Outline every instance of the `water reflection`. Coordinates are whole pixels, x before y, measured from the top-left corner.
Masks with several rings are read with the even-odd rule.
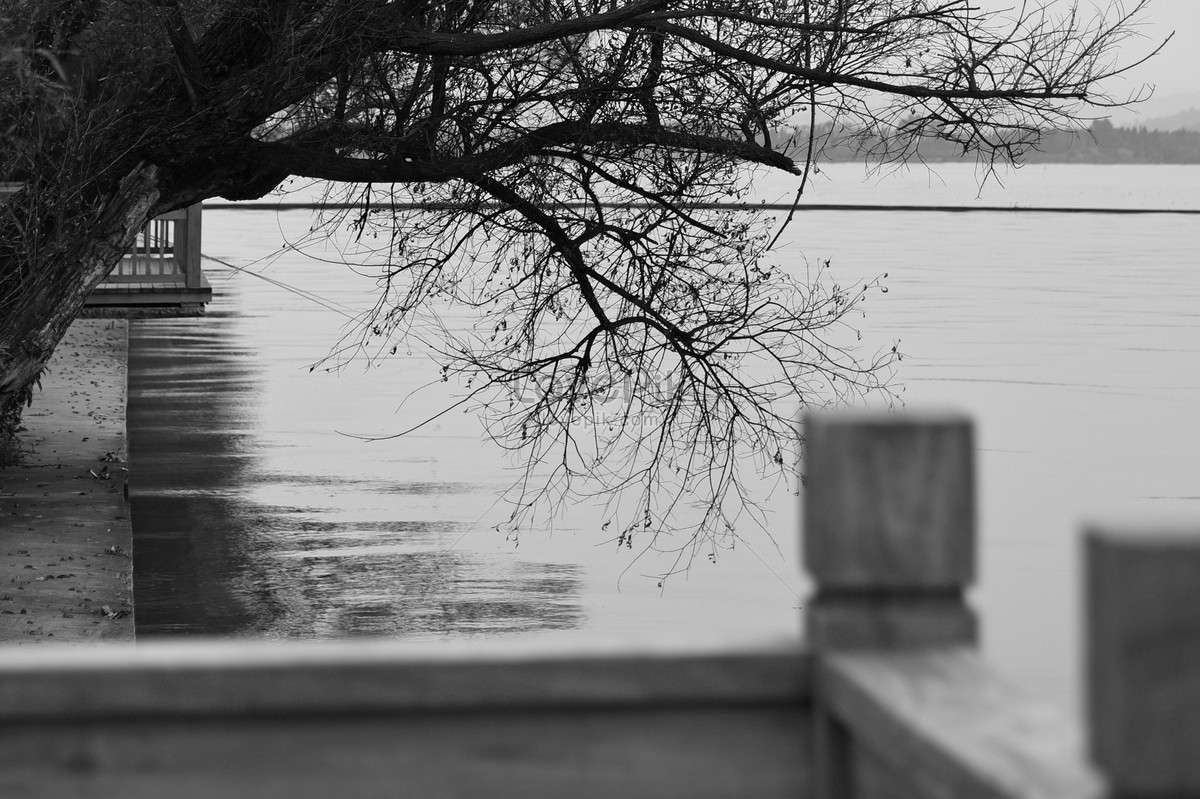
[[[238,515],[231,513],[226,499],[239,493],[250,461],[245,405],[253,400],[255,389],[249,351],[230,345],[230,316],[218,312],[206,319],[163,322],[139,327],[143,335],[131,336],[128,419],[131,465],[139,477],[130,487],[135,525],[135,589],[139,633],[189,629],[202,625],[205,632],[231,635],[253,622],[253,608],[222,578],[251,568],[238,542]]]
[[[432,479],[403,479],[406,466],[428,471],[430,458],[399,458],[390,471],[386,460],[371,465],[385,474],[365,477],[358,462],[339,457],[334,449],[288,455],[289,449],[306,449],[303,434],[288,433],[286,417],[264,425],[263,387],[271,372],[267,360],[287,349],[275,339],[275,349],[246,347],[248,315],[239,314],[232,296],[217,300],[206,319],[137,322],[131,329],[129,426],[132,469],[131,493],[135,531],[135,585],[139,636],[204,634],[209,635],[301,638],[364,635],[473,635],[577,628],[582,622],[579,566],[568,563],[535,563],[513,557],[511,551],[493,554],[453,550],[467,525],[443,513],[437,520],[406,517],[431,499],[480,493],[481,484]]]
[[[437,369],[404,348],[379,369],[350,368],[337,375],[307,371],[345,333],[338,313],[249,278],[213,272],[218,301],[204,320],[147,323],[134,329],[131,419],[139,631],[145,634],[201,631],[272,636],[336,635],[375,632],[420,636],[581,629],[584,634],[658,637],[675,634],[726,641],[799,634],[804,579],[798,571],[798,501],[782,489],[766,505],[777,551],[754,531],[716,566],[703,559],[664,592],[655,587],[663,566],[602,546],[602,514],[584,506],[568,508],[553,532],[531,532],[517,550],[489,527],[507,514],[493,497],[512,475],[467,416],[398,440],[373,445],[335,432],[387,435],[445,407],[446,396],[411,397],[414,388],[437,380]],[[1200,389],[1199,217],[1017,214],[860,214],[805,212],[789,227],[779,259],[793,265],[832,257],[838,279],[855,280],[889,272],[889,295],[869,300],[863,336],[885,347],[900,340],[904,397],[913,408],[951,405],[969,411],[978,423],[982,577],[973,597],[984,621],[985,652],[1001,667],[1062,704],[1074,699],[1079,611],[1076,532],[1080,517],[1195,515],[1200,443],[1194,412]],[[936,167],[964,190],[929,193],[929,176],[915,169],[907,182],[861,183],[861,168],[832,164],[813,184],[815,202],[1194,207],[1200,167],[1034,166],[1012,177],[1011,194],[992,184],[980,198],[970,164]],[[308,214],[206,213],[205,251],[243,266],[308,230]],[[343,268],[306,259],[281,260],[273,275],[346,309],[370,308],[373,284]],[[763,199],[789,199],[790,184]]]
[[[387,630],[405,634],[581,628],[586,632],[731,638],[796,633],[805,586],[797,566],[797,500],[782,489],[768,503],[770,533],[781,546],[779,553],[755,530],[716,566],[703,560],[663,594],[654,576],[669,567],[601,546],[603,515],[591,508],[569,507],[552,532],[533,531],[517,551],[489,528],[508,513],[493,500],[513,475],[470,417],[449,418],[404,439],[374,445],[338,434],[388,435],[445,407],[447,397],[411,392],[437,379],[437,368],[404,347],[376,369],[356,364],[334,375],[308,371],[347,331],[340,310],[371,308],[375,283],[335,264],[288,256],[267,268],[256,260],[309,230],[309,215],[216,212],[206,215],[205,250],[211,255],[261,270],[310,294],[307,299],[243,275],[212,270],[218,300],[205,320],[147,323],[134,332],[133,481],[140,598],[158,590],[170,612],[138,600],[143,629],[265,635],[322,635]],[[784,264],[831,257],[840,280],[890,273],[888,296],[871,298],[861,330],[874,347],[900,341],[907,402],[964,407],[980,422],[981,521],[984,578],[977,593],[991,655],[1022,671],[1049,673],[1061,684],[1074,646],[1074,528],[1082,513],[1186,504],[1195,493],[1199,428],[1189,422],[1196,395],[1197,305],[1195,217],[1014,214],[845,214],[814,212],[797,215],[779,257]],[[1175,206],[1194,195],[1194,170],[1023,169],[1020,196],[975,198],[975,175],[966,168],[966,193],[931,198],[934,204],[1045,205],[1111,204],[1104,188],[1141,186],[1146,204]],[[832,180],[832,169],[814,184],[814,201],[853,201],[851,187],[867,202],[912,202],[929,181],[895,187]]]

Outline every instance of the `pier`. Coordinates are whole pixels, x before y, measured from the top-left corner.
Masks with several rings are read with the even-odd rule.
[[[202,202],[163,214],[150,220],[137,234],[133,245],[86,301],[86,314],[101,317],[152,315],[188,316],[202,314],[205,304],[212,300],[212,288],[201,266]],[[0,202],[20,191],[22,183],[0,183]]]
[[[167,213],[150,220],[138,234],[133,247],[94,291],[86,303],[89,308],[107,311],[120,308],[130,312],[158,310],[159,314],[174,311],[171,315],[189,315],[201,313],[205,304],[212,300],[212,288],[201,267],[202,203]]]

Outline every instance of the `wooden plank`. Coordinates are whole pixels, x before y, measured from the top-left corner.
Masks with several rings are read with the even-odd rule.
[[[111,284],[103,284],[89,296],[87,306],[137,306],[141,305],[160,306],[207,303],[212,300],[212,289],[206,280],[202,280],[202,288],[195,290],[153,283]]]
[[[1086,534],[1087,582],[1087,666],[1092,756],[1112,782],[1117,796],[1200,796],[1200,529],[1168,531],[1093,529]]]
[[[136,273],[129,271],[119,273],[115,271],[109,274],[101,285],[117,285],[125,283],[145,283],[181,287],[185,285],[185,277],[176,268],[173,264],[161,268],[159,272],[153,274],[148,272]],[[153,280],[147,281],[148,276]]]
[[[856,795],[855,799],[872,799],[908,782],[904,795],[948,799],[1080,799],[1104,796],[1104,783],[1085,760],[1081,727],[1062,716],[1056,709],[1029,699],[996,676],[973,651],[962,648],[884,653],[839,653],[822,655],[817,677],[822,707],[848,729],[855,748],[861,748],[855,768],[865,769],[856,777],[857,789],[881,791]],[[888,791],[870,786],[893,786]]]

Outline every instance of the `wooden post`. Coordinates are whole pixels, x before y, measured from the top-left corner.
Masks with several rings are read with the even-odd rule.
[[[806,416],[803,558],[817,591],[807,605],[806,640],[818,655],[835,651],[974,644],[978,635],[975,616],[964,602],[963,591],[974,578],[974,487],[972,426],[967,417],[842,413]],[[854,799],[867,789],[856,784],[855,752],[851,735],[823,702],[821,676],[816,679],[814,723],[814,795],[819,799]]]
[[[184,219],[175,222],[175,257],[179,260],[184,275],[185,285],[187,289],[200,289],[202,285],[201,249],[202,229],[202,203],[197,203],[186,208],[186,215]]]
[[[1109,779],[1113,798],[1130,799],[1141,797],[1200,798],[1200,531],[1160,533],[1092,529],[1085,537],[1087,568],[1086,599],[1089,722],[1092,758]]]
[[[973,439],[970,420],[959,415],[931,417],[885,414],[817,414],[805,418],[806,434],[803,553],[806,567],[817,585],[816,595],[807,608],[807,640],[817,650],[973,644],[978,636],[975,615],[964,603],[963,591],[974,579],[974,506]]]

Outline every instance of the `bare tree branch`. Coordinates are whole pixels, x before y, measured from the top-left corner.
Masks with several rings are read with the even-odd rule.
[[[512,490],[511,532],[529,528],[559,503],[597,495],[607,500],[612,540],[620,546],[673,551],[682,570],[697,553],[734,544],[745,525],[760,522],[748,476],[795,481],[800,440],[794,421],[800,407],[895,399],[890,386],[900,355],[895,346],[862,344],[858,326],[864,300],[885,289],[883,277],[834,277],[830,263],[780,263],[773,247],[783,230],[744,204],[752,167],[799,175],[801,192],[827,141],[857,137],[871,160],[918,158],[926,136],[947,140],[987,165],[1017,159],[1046,132],[1078,127],[1087,109],[1108,107],[1105,80],[1127,68],[1115,60],[1147,3],[1116,4],[1092,17],[1031,2],[989,13],[964,0],[449,0],[106,0],[99,2],[0,0],[0,179],[26,188],[0,208],[0,419],[11,419],[83,299],[120,255],[112,247],[149,216],[210,197],[256,198],[292,175],[340,182],[349,210],[327,216],[329,225],[348,225],[380,287],[375,305],[334,357],[383,357],[398,335],[424,339],[440,361],[438,379],[462,381],[463,405],[479,412],[491,437],[525,468]],[[446,310],[473,315],[469,329],[446,322]]]

